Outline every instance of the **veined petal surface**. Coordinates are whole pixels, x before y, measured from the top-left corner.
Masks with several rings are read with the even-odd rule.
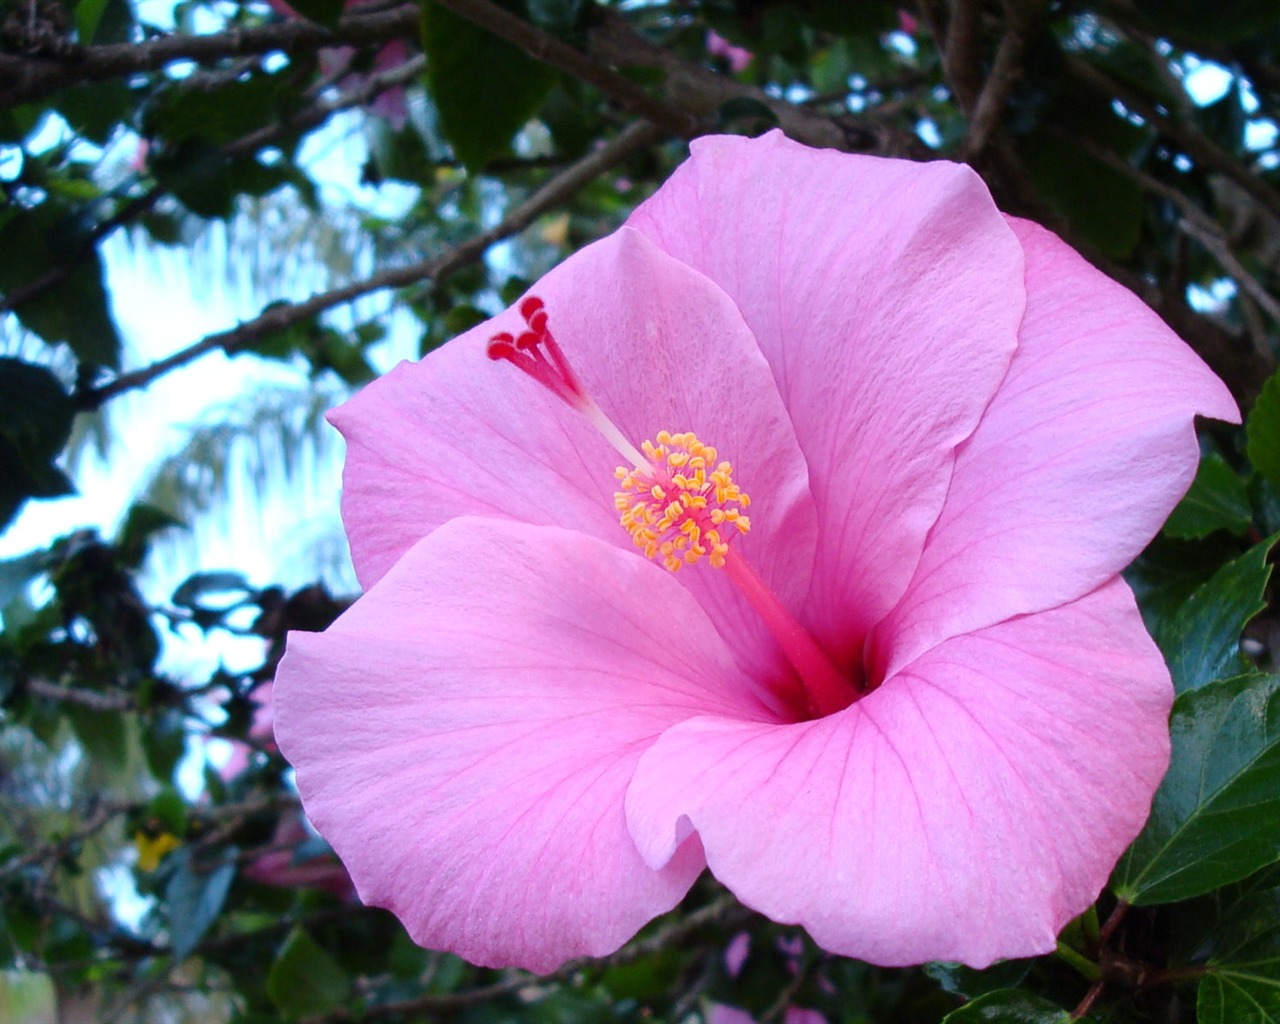
[[[863,636],[903,595],[946,493],[955,446],[970,435],[1009,365],[1024,307],[1022,250],[979,178],[967,167],[942,162],[918,164],[809,149],[774,133],[759,140],[719,136],[694,141],[692,157],[627,221],[669,253],[711,278],[735,300],[772,368],[809,466],[821,531],[806,620],[824,644],[845,664],[859,656]]]
[[[1147,636],[1128,587],[1115,580],[1071,605],[1013,620],[942,643],[843,713],[800,724],[776,725],[705,716],[672,727],[643,755],[627,794],[627,822],[647,863],[662,867],[691,830],[700,836],[711,872],[747,904],[779,922],[802,924],[824,949],[885,965],[914,964],[940,958],[982,967],[995,960],[1051,951],[1058,930],[1097,896],[1118,856],[1141,827],[1170,752],[1166,721],[1173,693],[1161,655]]]
[[[582,250],[548,273],[535,289],[548,311],[552,331],[592,397],[635,446],[663,430],[693,432],[733,464],[735,481],[751,496],[752,531],[733,542],[783,600],[798,607],[809,587],[818,527],[806,466],[768,364],[732,300],[716,284],[667,255],[636,231],[625,229]],[[571,528],[634,551],[613,507],[614,469],[624,460],[581,415],[512,366],[487,358],[486,343],[499,331],[519,335],[525,325],[514,308],[454,339],[419,363],[403,363],[330,415],[348,441],[342,509],[358,577],[367,588],[419,539],[454,516],[479,515]],[[788,671],[775,643],[735,589],[714,571],[684,571],[678,578],[698,596],[738,656],[743,670],[762,677]]]
[[[364,901],[396,912],[417,942],[487,965],[517,965],[544,972],[577,955],[606,955],[631,937],[646,921],[675,906],[704,865],[696,839],[687,843],[658,871],[643,863],[626,828],[622,797],[639,757],[662,731],[692,715],[708,713],[753,719],[768,717],[740,680],[732,656],[698,603],[669,573],[648,561],[581,533],[496,520],[464,518],[450,522],[417,544],[324,634],[292,633],[275,685],[276,732],[282,751],[295,767],[306,813],[344,861]]]
[[[1239,413],[1225,386],[1140,299],[1093,268],[1053,234],[1027,221],[1012,222],[1025,251],[1028,304],[1010,371],[972,437],[960,447],[946,504],[929,537],[907,597],[876,631],[874,646],[880,674],[891,674],[935,642],[1018,615],[1064,604],[1092,590],[1129,564],[1156,533],[1194,477],[1199,459],[1193,424],[1196,413],[1238,423]]]

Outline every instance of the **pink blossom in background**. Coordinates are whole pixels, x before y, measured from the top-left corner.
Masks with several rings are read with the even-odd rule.
[[[708,30],[706,40],[706,52],[712,56],[723,58],[728,65],[731,72],[737,74],[745,70],[750,64],[754,57],[751,51],[733,44],[713,30]]]
[[[284,811],[275,829],[268,849],[256,855],[250,850],[244,869],[246,875],[259,883],[284,888],[315,888],[327,890],[344,899],[354,898],[355,891],[349,875],[337,858],[328,853],[307,857],[297,856],[297,847],[312,840],[301,814]],[[253,692],[255,708],[249,735],[271,751],[276,750],[272,734],[273,708],[272,701],[273,683],[264,683]],[[248,768],[254,748],[236,741],[232,746],[231,756],[219,771],[222,778],[229,781]]]
[[[387,121],[396,130],[403,128],[408,116],[406,92],[403,86],[395,86],[380,93],[366,109]],[[372,70],[375,74],[396,68],[408,61],[411,55],[407,42],[397,39],[385,43],[374,56]],[[326,77],[339,74],[350,65],[356,51],[350,46],[335,46],[320,50],[320,71]],[[267,0],[268,4],[278,13],[291,18],[301,17],[285,0]],[[342,83],[347,89],[356,86],[364,79],[362,75],[353,74],[345,77]],[[370,2],[370,0],[346,0],[344,7],[348,9]]]
[[[705,1024],[756,1024],[755,1019],[747,1011],[734,1007],[712,1003],[704,1015]],[[793,1007],[787,1007],[782,1018],[783,1024],[828,1024],[826,1018],[816,1010]]]
[[[709,137],[621,230],[573,255],[534,286],[530,297],[416,364],[403,363],[332,414],[348,443],[342,508],[364,596],[323,634],[292,634],[276,681],[277,735],[311,819],[344,860],[364,901],[393,909],[418,942],[485,964],[548,970],[574,956],[607,954],[678,902],[705,867],[744,903],[779,922],[801,924],[825,950],[890,966],[942,959],[978,965],[1052,950],[1058,930],[1096,898],[1117,858],[1141,827],[1168,759],[1169,676],[1119,573],[1152,537],[1192,479],[1198,460],[1193,415],[1239,418],[1226,389],[1144,304],[1036,225],[1003,216],[967,166],[894,161],[807,149],[774,132],[761,139]],[[690,432],[717,454],[645,449],[665,431]],[[716,468],[717,484],[699,483],[696,460]]]

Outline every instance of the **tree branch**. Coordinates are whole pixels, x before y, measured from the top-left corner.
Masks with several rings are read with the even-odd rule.
[[[1074,55],[1066,55],[1065,66],[1076,79],[1096,89],[1108,98],[1117,98],[1128,108],[1177,142],[1191,158],[1204,167],[1217,171],[1235,182],[1275,219],[1280,222],[1280,195],[1259,176],[1243,166],[1192,125],[1176,120],[1082,58]]]
[[[1031,23],[1032,5],[1023,0],[1006,0],[1004,7],[1006,14],[1006,25],[991,71],[982,86],[973,108],[964,146],[964,156],[970,160],[984,151],[998,127],[1014,87],[1022,75],[1022,64]]]
[[[404,4],[390,10],[370,13],[356,12],[344,15],[333,32],[312,22],[299,19],[205,35],[172,34],[137,43],[125,43],[73,48],[65,55],[17,55],[0,53],[0,106],[14,106],[35,101],[67,86],[156,71],[176,61],[188,60],[206,66],[230,57],[279,51],[291,54],[344,43],[359,45],[417,36],[419,14],[417,4]]]
[[[460,268],[481,258],[490,246],[523,230],[543,213],[565,201],[605,171],[662,138],[663,131],[649,122],[635,122],[604,146],[556,175],[499,223],[445,253],[406,266],[386,269],[369,277],[295,303],[273,306],[252,320],[208,336],[148,366],[121,374],[107,383],[76,395],[79,408],[90,409],[121,393],[146,386],[163,375],[220,348],[230,355],[260,340],[362,296],[388,288],[396,288],[428,280],[440,281]]]

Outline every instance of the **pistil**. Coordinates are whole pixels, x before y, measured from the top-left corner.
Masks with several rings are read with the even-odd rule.
[[[631,466],[616,470],[619,487],[614,500],[622,524],[638,548],[673,572],[704,560],[714,569],[721,569],[745,597],[774,637],[804,688],[803,710],[811,717],[825,716],[845,708],[860,696],[854,683],[843,675],[741,554],[731,548],[730,540],[750,530],[750,518],[741,512],[751,501],[733,480],[731,463],[718,460],[716,449],[700,441],[694,434],[660,431],[654,441],[645,441],[639,449],[631,443],[586,391],[551,332],[543,301],[530,295],[518,307],[527,329],[516,336],[504,332],[491,338],[487,351],[491,359],[508,361],[586,417]]]

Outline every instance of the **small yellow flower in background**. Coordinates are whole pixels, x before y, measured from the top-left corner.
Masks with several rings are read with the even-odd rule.
[[[156,870],[164,856],[181,846],[181,841],[174,835],[166,831],[154,836],[149,835],[140,829],[135,833],[134,844],[138,853],[137,866],[140,870],[150,873]]]

